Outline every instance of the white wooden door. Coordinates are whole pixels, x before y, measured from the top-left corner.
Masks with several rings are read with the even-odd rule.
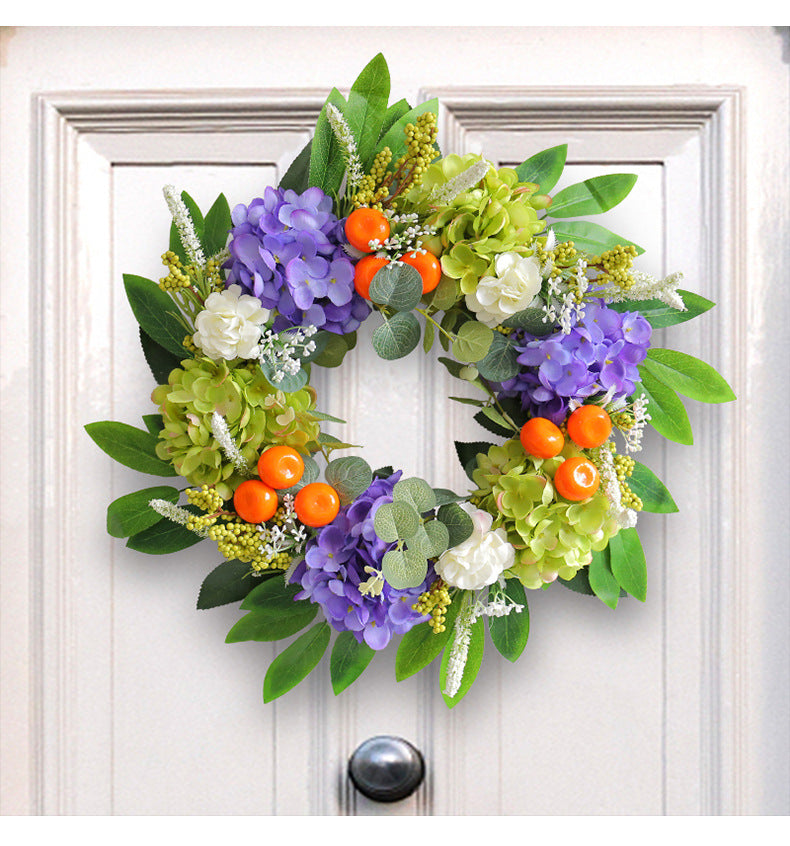
[[[788,812],[787,362],[788,140],[787,30],[767,28],[618,30],[616,51],[606,51],[607,29],[339,29],[127,30],[5,28],[2,33],[2,619],[2,811],[17,814],[456,814],[780,814]],[[558,588],[529,595],[533,631],[525,655],[513,666],[489,650],[474,689],[453,712],[440,699],[435,668],[396,685],[393,648],[378,656],[359,682],[335,699],[325,665],[280,701],[264,706],[260,684],[278,645],[223,643],[239,612],[233,606],[197,613],[194,605],[201,581],[219,559],[205,545],[165,558],[138,555],[104,534],[105,505],[142,481],[100,453],[82,430],[87,421],[113,419],[137,424],[152,386],[120,282],[123,272],[158,278],[169,222],[160,187],[169,182],[189,191],[203,207],[223,190],[232,204],[249,201],[274,182],[305,142],[329,87],[347,88],[366,61],[381,49],[389,59],[394,99],[440,97],[442,151],[482,151],[501,164],[516,164],[541,148],[569,143],[568,183],[598,172],[636,171],[638,186],[606,222],[647,248],[645,270],[686,273],[685,285],[720,304],[671,343],[714,364],[732,383],[740,402],[723,408],[689,404],[695,447],[648,441],[644,457],[671,489],[681,513],[665,517],[644,515],[639,525],[649,564],[648,602],[624,602],[614,614],[597,601]],[[445,487],[467,490],[451,442],[478,439],[483,433],[447,395],[459,391],[432,358],[414,354],[393,366],[367,352],[371,323],[342,371],[323,372],[317,382],[321,408],[350,422],[343,431],[373,465],[393,464]],[[396,805],[376,805],[353,791],[344,775],[348,756],[363,739],[382,733],[402,735],[423,751],[429,771],[416,795]]]

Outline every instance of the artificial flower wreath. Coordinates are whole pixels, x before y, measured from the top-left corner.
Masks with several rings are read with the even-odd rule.
[[[184,478],[189,487],[155,486],[123,496],[108,506],[107,531],[140,552],[165,555],[208,540],[224,558],[200,587],[198,609],[238,602],[245,613],[227,635],[227,642],[280,640],[302,633],[275,658],[264,677],[263,694],[267,703],[293,688],[319,663],[336,631],[329,663],[336,695],[358,678],[376,653],[400,635],[394,667],[397,681],[415,674],[441,655],[440,688],[450,708],[466,694],[481,665],[486,627],[495,649],[514,662],[526,646],[529,626],[527,592],[557,583],[596,597],[614,609],[623,595],[646,599],[646,562],[635,526],[638,513],[677,511],[669,492],[649,468],[634,460],[646,424],[678,444],[692,443],[690,423],[678,394],[707,403],[733,400],[732,390],[712,367],[684,353],[651,346],[652,332],[699,316],[714,304],[679,287],[680,273],[658,280],[633,266],[641,248],[586,218],[612,208],[628,194],[637,178],[628,174],[603,175],[550,194],[565,167],[566,145],[537,153],[516,168],[497,168],[479,154],[441,156],[436,142],[438,102],[390,104],[387,62],[378,54],[361,73],[346,98],[333,89],[320,114],[313,137],[275,188],[231,210],[222,194],[204,216],[188,194],[164,188],[173,221],[162,281],[123,277],[146,359],[157,382],[143,429],[110,420],[85,427],[95,442],[115,460],[149,475]],[[317,409],[310,368],[339,366],[356,343],[356,329],[375,312],[379,322],[371,341],[377,355],[392,362],[438,340],[449,372],[479,389],[479,399],[461,398],[496,442],[455,443],[471,487],[462,496],[389,467],[373,470],[361,456],[331,457],[350,446],[321,430],[324,421],[342,422]]]

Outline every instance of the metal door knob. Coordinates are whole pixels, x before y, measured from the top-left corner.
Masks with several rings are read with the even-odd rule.
[[[382,802],[392,802],[404,799],[411,795],[423,781],[425,770],[423,757],[414,746],[402,738],[390,736],[376,736],[363,742],[350,757],[348,767],[349,776],[356,789],[371,800]]]

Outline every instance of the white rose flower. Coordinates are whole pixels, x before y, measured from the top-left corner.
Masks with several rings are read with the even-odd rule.
[[[533,256],[524,257],[514,251],[498,255],[495,261],[495,276],[485,276],[481,278],[474,292],[466,295],[466,305],[476,316],[479,321],[492,328],[501,324],[508,318],[529,306],[540,291],[542,280],[539,261]]]
[[[270,311],[262,307],[258,298],[245,294],[241,294],[241,286],[232,284],[227,290],[210,294],[206,300],[205,309],[196,316],[193,341],[209,358],[231,360],[238,358],[256,358],[259,354],[260,326],[269,319]]]
[[[507,540],[504,529],[491,530],[492,515],[462,503],[462,507],[471,515],[474,525],[473,533],[467,540],[443,553],[435,564],[435,571],[448,585],[467,590],[478,590],[497,581],[500,575],[514,564],[515,549]]]

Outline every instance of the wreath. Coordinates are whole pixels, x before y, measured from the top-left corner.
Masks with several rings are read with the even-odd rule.
[[[539,152],[515,168],[498,168],[478,154],[441,156],[437,143],[437,102],[389,104],[390,78],[385,58],[378,54],[362,71],[346,98],[333,88],[320,113],[313,137],[276,186],[233,210],[221,194],[204,216],[189,194],[163,189],[173,221],[160,282],[125,274],[125,291],[140,328],[141,347],[157,384],[151,396],[158,412],[143,415],[144,428],[107,420],[86,425],[89,436],[112,458],[147,475],[184,478],[189,487],[158,485],[121,496],[107,507],[107,532],[141,553],[168,554],[202,541],[215,544],[223,560],[202,582],[197,602],[200,610],[237,602],[244,613],[227,635],[227,642],[292,640],[270,664],[262,686],[265,703],[283,695],[308,675],[331,647],[330,674],[335,695],[357,680],[375,654],[399,636],[394,676],[403,681],[441,657],[441,692],[451,708],[468,692],[481,665],[486,631],[496,650],[512,662],[524,652],[529,631],[527,592],[560,584],[616,607],[623,596],[646,599],[647,566],[635,524],[639,513],[678,511],[669,491],[650,469],[634,459],[647,424],[672,442],[692,444],[690,423],[679,395],[711,404],[735,399],[729,385],[710,365],[682,352],[651,346],[653,330],[677,325],[707,312],[714,303],[680,287],[681,273],[657,279],[635,267],[642,248],[587,218],[613,208],[628,195],[637,178],[629,174],[600,175],[551,194],[564,169],[567,144]],[[309,375],[314,367],[339,367],[357,341],[356,330],[375,313],[372,349],[389,362],[440,343],[440,361],[452,375],[479,390],[478,398],[455,397],[493,437],[492,442],[455,442],[456,452],[471,483],[460,495],[390,467],[373,469],[346,444],[321,429],[326,422],[344,423],[319,409]]]

